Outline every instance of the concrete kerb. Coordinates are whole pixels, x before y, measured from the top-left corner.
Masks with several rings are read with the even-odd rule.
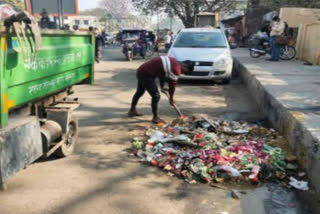
[[[264,115],[268,120],[271,126],[282,134],[288,141],[302,168],[305,169],[312,184],[317,192],[317,195],[320,196],[320,151],[319,147],[320,143],[318,138],[314,136],[308,128],[304,126],[301,119],[296,116],[294,112],[287,108],[271,94],[267,90],[262,84],[239,60],[235,58],[235,63],[236,69],[241,80],[246,86],[258,105]]]

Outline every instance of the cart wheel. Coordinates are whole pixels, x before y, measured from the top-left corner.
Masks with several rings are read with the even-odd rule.
[[[65,143],[57,150],[56,155],[56,156],[61,157],[65,157],[69,156],[73,153],[74,149],[78,136],[78,120],[76,116],[75,115],[71,115],[70,120],[68,126],[69,130],[67,134],[66,135]]]

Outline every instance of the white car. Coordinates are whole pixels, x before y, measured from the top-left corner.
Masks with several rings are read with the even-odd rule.
[[[221,30],[212,28],[188,28],[190,29],[185,29],[180,32],[174,41],[167,55],[173,57],[179,61],[190,60],[194,62],[194,71],[187,75],[181,75],[179,79],[206,80],[220,80],[225,83],[230,83],[231,75],[233,67],[233,60],[230,48],[227,39],[225,35]]]

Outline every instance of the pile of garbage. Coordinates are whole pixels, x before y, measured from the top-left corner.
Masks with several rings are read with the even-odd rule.
[[[283,149],[274,146],[279,139],[283,139],[275,130],[264,128],[255,124],[249,124],[245,122],[228,121],[219,119],[211,120],[203,116],[195,116],[182,120],[175,120],[171,124],[156,128],[149,129],[146,134],[149,139],[144,142],[140,139],[136,138],[132,143],[132,150],[137,157],[143,162],[147,162],[168,172],[170,175],[179,177],[190,183],[201,181],[207,183],[221,183],[228,180],[245,181],[252,183],[268,180],[283,180],[292,181],[290,177],[298,174],[298,167],[295,157],[286,153]]]

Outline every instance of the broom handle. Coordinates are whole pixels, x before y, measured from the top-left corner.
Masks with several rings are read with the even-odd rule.
[[[183,115],[180,110],[176,105],[177,104],[173,104],[174,109],[175,109],[179,116],[180,117],[184,116]],[[168,99],[170,100],[170,98],[168,94],[169,93],[165,93]]]

